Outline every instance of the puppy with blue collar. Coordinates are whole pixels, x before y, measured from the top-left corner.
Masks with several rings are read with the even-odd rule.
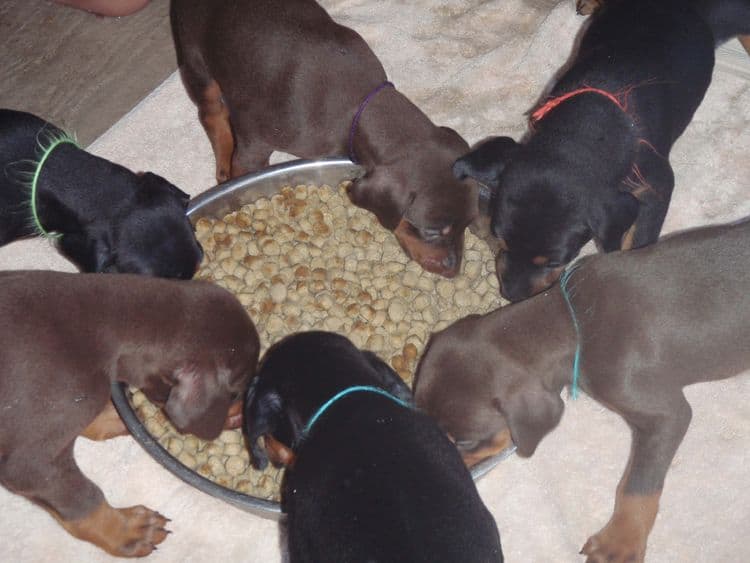
[[[411,392],[395,372],[371,352],[358,350],[346,337],[324,332],[308,332],[291,335],[270,348],[246,397],[244,422],[255,468],[264,468],[270,460],[287,468],[282,487],[282,511],[287,514],[287,534],[289,557],[291,563],[321,561],[354,562],[370,561],[385,562],[503,562],[499,533],[493,518],[480,499],[469,472],[453,444],[431,418],[413,408]]]

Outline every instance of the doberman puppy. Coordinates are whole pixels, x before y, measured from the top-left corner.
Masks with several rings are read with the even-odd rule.
[[[269,349],[245,400],[245,426],[255,468],[266,467],[269,455],[276,464],[288,464],[282,488],[282,509],[286,513],[289,556],[292,563],[327,561],[342,562],[494,562],[503,560],[499,535],[494,520],[482,502],[469,473],[453,445],[430,417],[411,408],[412,394],[396,373],[371,352],[358,350],[347,338],[332,333],[306,332],[287,337]]]
[[[665,237],[657,244],[632,251],[586,257],[565,274],[558,285],[530,299],[481,316],[466,317],[433,337],[419,365],[415,383],[415,405],[436,417],[443,429],[455,438],[469,464],[504,448],[511,437],[521,455],[531,457],[541,439],[557,425],[564,409],[560,394],[564,387],[572,384],[623,417],[633,431],[630,460],[618,488],[614,513],[608,524],[588,540],[583,549],[589,563],[642,561],[668,467],[687,430],[692,414],[682,388],[693,383],[728,378],[750,368],[750,301],[746,297],[750,289],[750,220],[703,228]]]
[[[477,214],[477,188],[470,182],[457,181],[451,173],[452,163],[469,149],[465,141],[451,129],[437,126],[387,80],[381,63],[358,33],[336,23],[314,0],[213,0],[172,0],[171,19],[181,76],[189,94],[198,107],[200,119],[212,144],[216,160],[216,175],[219,182],[267,166],[273,150],[308,158],[347,154],[365,169],[365,175],[353,183],[348,194],[353,203],[374,213],[385,228],[393,231],[407,254],[429,271],[450,277],[460,270],[465,228]]]
[[[458,178],[473,177],[493,190],[491,231],[501,240],[496,263],[502,294],[512,301],[519,301],[550,286],[590,239],[594,239],[603,251],[640,247],[657,241],[669,204],[675,179],[668,158],[671,147],[690,122],[711,81],[715,45],[738,34],[750,32],[750,0],[609,0],[590,20],[576,54],[549,94],[531,114],[531,129],[521,144],[508,137],[495,137],[480,144],[453,167]]]
[[[130,274],[75,274],[41,271],[10,271],[0,273],[0,307],[4,320],[0,334],[0,484],[46,509],[72,536],[91,542],[117,557],[147,556],[166,536],[165,517],[143,506],[116,509],[108,504],[101,490],[81,473],[74,460],[73,449],[77,435],[99,440],[127,433],[110,400],[110,385],[118,380],[141,388],[152,401],[164,405],[164,411],[178,429],[209,440],[220,434],[231,400],[243,392],[257,365],[259,342],[254,324],[231,293],[207,282],[175,281]]]
[[[136,174],[123,167],[91,154],[78,147],[74,140],[52,124],[28,113],[0,108],[0,242],[0,246],[21,238],[39,235],[53,237],[62,254],[85,272],[117,272],[147,274],[162,277],[189,279],[193,276],[202,258],[202,252],[186,214],[189,196],[159,176],[152,173]]]

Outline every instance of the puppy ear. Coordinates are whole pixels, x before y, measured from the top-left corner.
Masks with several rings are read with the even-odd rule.
[[[534,452],[542,438],[548,433],[559,423],[564,407],[562,399],[557,395],[544,389],[540,382],[535,379],[529,379],[518,388],[511,392],[502,403],[495,399],[496,405],[503,415],[511,431],[511,435],[520,455],[524,457],[530,457]]]
[[[258,378],[256,378],[249,387],[245,397],[244,428],[248,446],[251,454],[253,468],[260,470],[265,469],[268,464],[268,456],[265,448],[269,445],[265,441],[262,447],[259,442],[260,436],[272,435],[279,423],[282,412],[282,403],[280,395],[273,389],[265,389],[258,393]]]
[[[635,221],[639,210],[639,202],[632,194],[620,191],[613,196],[589,208],[589,226],[595,237],[600,243],[603,250],[607,252],[621,249],[622,240],[625,233]]]
[[[453,174],[459,180],[471,177],[492,189],[497,187],[499,178],[507,164],[517,151],[520,145],[509,137],[493,137],[479,143],[467,154],[457,160],[453,166]]]
[[[408,404],[413,405],[413,396],[411,390],[396,372],[374,353],[370,351],[363,351],[361,352],[365,359],[372,367],[376,372],[379,382],[384,389],[394,396],[400,399]]]
[[[58,246],[61,252],[78,266],[82,272],[117,272],[116,265],[117,256],[112,247],[111,233],[105,229],[96,229],[91,232],[84,234],[67,234],[59,239]]]
[[[164,407],[164,411],[179,431],[191,433],[203,439],[215,439],[220,433],[231,402],[231,394],[221,380],[227,378],[208,370],[202,371],[191,365],[185,365],[175,370],[172,375],[175,383],[170,390],[169,395]]]
[[[348,195],[352,203],[374,213],[383,227],[392,231],[397,227],[411,202],[414,196],[405,189],[405,179],[398,173],[383,166],[379,166],[375,169],[367,172],[364,176],[354,180],[348,190]]]
[[[184,208],[187,208],[190,196],[172,184],[162,177],[150,172],[145,172],[138,175],[138,180],[144,194],[152,195],[158,192],[167,193],[176,198],[182,204]]]

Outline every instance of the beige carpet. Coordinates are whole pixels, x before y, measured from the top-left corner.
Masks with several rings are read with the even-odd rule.
[[[582,20],[573,13],[572,2],[507,0],[411,1],[324,0],[333,17],[361,32],[380,56],[392,80],[437,122],[454,127],[472,143],[490,134],[505,133],[517,137],[525,131],[525,113],[568,53]],[[612,508],[615,487],[628,456],[629,434],[623,421],[584,396],[576,402],[569,401],[560,427],[543,441],[533,459],[509,458],[479,483],[480,493],[497,520],[508,562],[581,562],[578,552],[588,536],[606,523]],[[748,446],[750,379],[747,374],[728,381],[694,386],[686,391],[694,410],[693,423],[668,475],[661,510],[650,540],[647,560],[655,562],[737,562],[750,560],[750,500]],[[245,513],[193,490],[158,466],[131,438],[119,438],[103,444],[79,439],[75,455],[86,474],[101,486],[113,506],[144,503],[170,517],[173,533],[150,558],[153,562],[222,561],[272,562],[280,560],[277,524]],[[750,81],[718,68],[703,106],[672,154],[678,184],[664,232],[750,215],[750,158]],[[211,150],[177,76],[173,76],[91,146],[91,151],[138,170],[154,170],[195,195],[212,185],[213,161]],[[106,554],[67,535],[44,511],[0,488],[0,561],[111,561]],[[0,268],[49,268],[71,270],[43,241],[28,241],[0,249]]]

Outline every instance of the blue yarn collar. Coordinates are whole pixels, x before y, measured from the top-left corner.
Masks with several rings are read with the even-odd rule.
[[[368,392],[378,394],[388,398],[400,405],[407,408],[411,408],[410,404],[380,388],[372,386],[351,386],[337,393],[322,405],[309,420],[303,431],[303,436],[306,436],[320,417],[336,402],[340,399],[350,394],[358,392]]]
[[[571,276],[577,269],[577,265],[574,265],[566,269],[560,278],[560,288],[565,301],[571,316],[576,336],[576,348],[574,357],[572,381],[570,394],[572,399],[575,400],[578,398],[578,383],[580,375],[581,339],[580,326],[574,309],[572,304],[570,292],[568,285]]]

